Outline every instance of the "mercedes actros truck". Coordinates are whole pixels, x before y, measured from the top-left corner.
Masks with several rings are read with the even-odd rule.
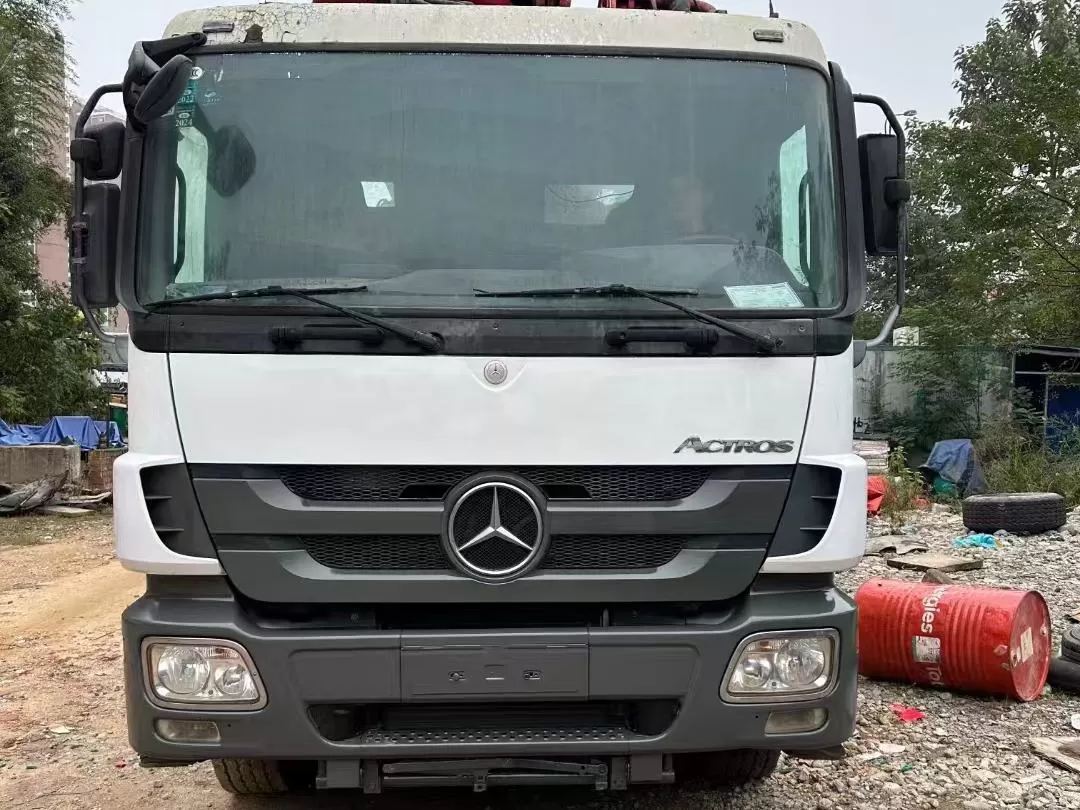
[[[882,98],[855,94],[808,26],[784,19],[729,15],[696,0],[510,3],[278,3],[181,12],[160,38],[135,44],[124,80],[95,91],[75,127],[72,289],[93,327],[97,310],[120,305],[129,313],[130,451],[115,464],[116,556],[146,578],[146,592],[122,616],[130,742],[148,768],[211,761],[224,788],[241,794],[352,787],[370,793],[410,786],[580,785],[607,790],[693,777],[724,786],[766,778],[781,757],[836,758],[855,727],[856,609],[833,579],[863,555],[867,470],[853,450],[853,370],[870,344],[853,338],[853,319],[865,302],[867,255],[896,257],[897,299],[876,341],[886,340],[902,305],[905,177],[902,127]],[[122,96],[127,122],[87,126],[92,109],[110,92]],[[877,106],[891,126],[859,137],[856,106]]]

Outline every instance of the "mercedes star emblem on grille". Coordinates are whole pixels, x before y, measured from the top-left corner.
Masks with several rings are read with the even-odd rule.
[[[504,582],[524,575],[536,565],[546,546],[546,536],[542,512],[537,498],[530,494],[528,485],[507,480],[479,480],[452,493],[448,501],[452,505],[446,525],[446,550],[455,566],[465,574],[481,581]]]

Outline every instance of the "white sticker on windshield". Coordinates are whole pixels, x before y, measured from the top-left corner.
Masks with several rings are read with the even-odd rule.
[[[785,282],[775,284],[763,285],[749,285],[724,288],[729,299],[735,308],[744,309],[798,307],[803,305],[798,296],[789,284]]]

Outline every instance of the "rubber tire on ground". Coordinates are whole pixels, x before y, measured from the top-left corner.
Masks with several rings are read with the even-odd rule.
[[[1065,499],[1057,493],[1012,493],[1010,494],[978,495],[965,498],[962,505],[964,526],[973,531],[992,533],[1001,530],[1013,533],[1043,533],[1066,525],[1067,509]]]
[[[237,759],[213,760],[214,772],[222,788],[231,793],[238,795],[267,795],[289,793],[290,787],[283,773],[279,762],[271,760]]]
[[[686,754],[676,755],[674,763],[676,780],[681,781],[686,780],[699,781],[718,788],[730,788],[742,786],[765,779],[772,775],[778,763],[780,752],[744,749],[729,751]]]
[[[1053,658],[1050,663],[1048,678],[1048,682],[1053,688],[1067,690],[1073,692],[1080,692],[1080,663],[1062,658]]]
[[[1075,663],[1080,664],[1080,626],[1074,625],[1067,628],[1062,636],[1061,643],[1061,657]]]

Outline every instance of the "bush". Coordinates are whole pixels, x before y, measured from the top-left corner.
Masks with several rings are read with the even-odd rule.
[[[908,467],[904,447],[898,447],[889,453],[886,478],[886,489],[880,509],[881,516],[888,521],[892,530],[897,531],[905,524],[907,515],[917,506],[919,498],[924,495],[925,483],[922,475]]]
[[[1070,424],[1055,425],[1058,444],[1056,449],[1048,447],[1044,439],[1042,422],[1023,413],[1017,418],[991,423],[975,444],[990,492],[1054,492],[1064,496],[1071,507],[1080,504],[1080,428]]]
[[[997,353],[988,350],[959,347],[950,347],[946,349],[922,348],[906,350],[901,354],[897,369],[898,376],[912,389],[911,405],[900,412],[880,412],[873,414],[875,427],[910,449],[929,451],[937,441],[956,438],[975,437],[984,430],[983,402],[993,394],[1003,395],[1012,382],[1006,378]]]

